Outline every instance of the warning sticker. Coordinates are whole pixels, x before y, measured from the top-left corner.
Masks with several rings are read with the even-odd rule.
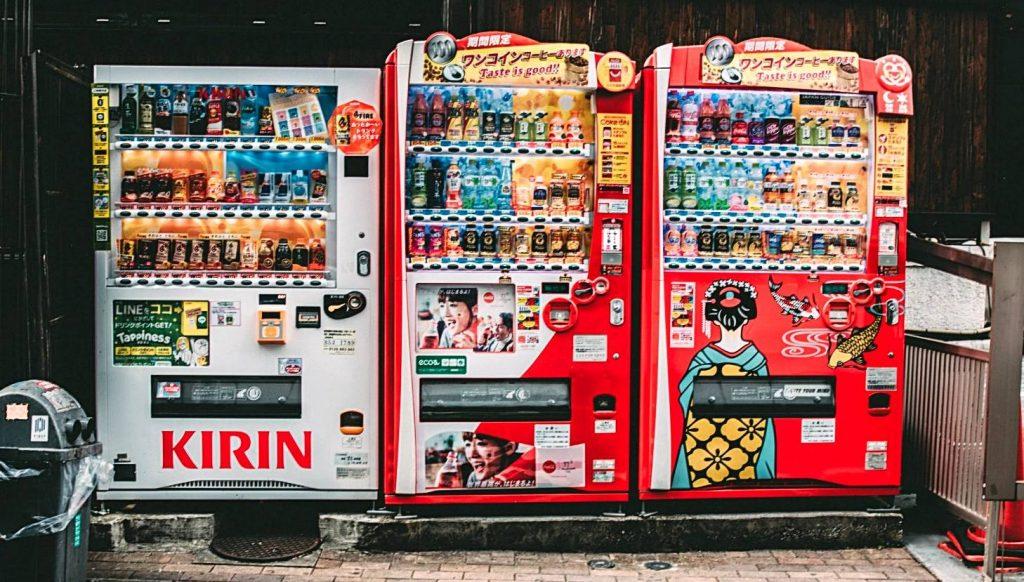
[[[866,450],[870,452],[876,452],[887,451],[887,441],[867,441]]]
[[[866,389],[878,391],[891,391],[896,389],[897,385],[897,368],[893,367],[879,368],[881,367],[869,367],[866,371]]]
[[[356,351],[356,329],[323,329],[323,348],[326,353],[333,355],[353,355]]]
[[[607,335],[575,335],[573,338],[573,362],[603,362],[607,361]]]
[[[569,424],[548,425],[537,424],[534,428],[534,444],[536,448],[568,448],[570,445],[570,428]]]
[[[801,420],[801,443],[835,443],[835,418],[806,418]]]
[[[216,301],[211,303],[210,307],[211,311],[211,325],[216,326],[241,326],[240,307],[240,301]]]
[[[615,459],[594,459],[592,462],[592,467],[594,471],[603,470],[615,470]]]
[[[336,479],[340,480],[345,479],[364,480],[368,478],[369,472],[369,468],[337,467],[336,468]]]
[[[616,433],[616,420],[612,419],[596,419],[595,423],[594,433],[601,434]]]
[[[614,482],[614,471],[594,471],[592,475],[592,481],[595,483],[610,483]]]

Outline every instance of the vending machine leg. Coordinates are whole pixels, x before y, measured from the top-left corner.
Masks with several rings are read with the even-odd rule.
[[[376,501],[372,505],[371,509],[370,509],[365,512],[369,515],[386,516],[394,516],[395,512],[386,508],[376,508]]]
[[[607,517],[626,517],[626,515],[622,508],[622,504],[618,504],[618,508],[617,511],[610,511],[602,512],[602,516]]]
[[[402,507],[399,507],[397,514],[394,515],[394,519],[399,520],[407,520],[416,519],[418,516],[414,514],[408,514],[404,513]]]
[[[638,513],[638,517],[642,518],[646,518],[653,517],[659,513],[656,511],[646,511],[646,502],[641,500],[640,512]]]

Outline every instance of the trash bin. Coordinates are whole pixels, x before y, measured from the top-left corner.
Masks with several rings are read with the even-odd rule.
[[[102,448],[96,441],[94,423],[70,394],[56,385],[46,381],[29,380],[13,384],[0,391],[0,581],[45,580],[70,581],[85,580],[88,551],[89,520],[91,500],[99,480],[109,478],[111,466],[99,458]]]

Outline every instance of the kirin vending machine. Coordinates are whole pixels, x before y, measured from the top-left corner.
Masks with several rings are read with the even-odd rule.
[[[633,62],[620,53],[595,54],[584,44],[544,44],[513,34],[489,31],[458,39],[446,33],[400,44],[385,65],[387,167],[385,201],[386,270],[385,297],[385,497],[388,504],[620,501],[628,498],[630,383],[631,213],[634,207],[631,169]]]
[[[97,66],[93,91],[94,141],[94,208],[96,235],[98,432],[114,469],[114,480],[100,488],[100,499],[324,499],[373,499],[377,496],[378,382],[378,242],[380,75],[377,70]]]
[[[702,46],[659,46],[643,68],[644,104],[644,185],[639,498],[649,500],[706,498],[895,495],[899,490],[903,399],[903,333],[908,123],[912,111],[911,72],[905,60],[892,54],[872,62],[851,52],[814,50],[788,40],[764,37],[738,43],[716,36]]]

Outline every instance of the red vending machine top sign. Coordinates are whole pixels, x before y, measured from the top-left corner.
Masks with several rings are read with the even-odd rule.
[[[632,89],[635,85],[634,63],[619,52],[598,56],[583,44],[541,43],[510,33],[485,32],[458,39],[444,32],[399,45],[384,68],[387,99],[385,146],[391,154],[387,171],[386,214],[386,267],[385,474],[387,503],[483,503],[626,500],[629,468],[630,258],[632,195]]]
[[[644,111],[644,184],[640,442],[640,495],[642,499],[894,494],[898,491],[902,419],[903,332],[907,154],[907,117],[912,113],[911,74],[905,60],[893,55],[872,62],[851,52],[814,50],[785,39],[759,38],[737,43],[715,36],[702,46],[657,48],[643,69]]]

